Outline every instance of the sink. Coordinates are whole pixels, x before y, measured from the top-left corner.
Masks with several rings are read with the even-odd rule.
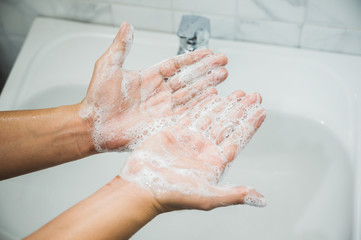
[[[361,57],[257,44],[210,39],[210,48],[216,52],[223,52],[229,57],[229,78],[218,87],[220,95],[226,95],[237,89],[242,89],[249,93],[256,91],[262,93],[264,106],[268,114],[266,121],[244,151],[240,153],[221,181],[253,186],[265,195],[269,206],[261,209],[244,206],[234,206],[216,209],[209,212],[187,211],[169,213],[159,216],[132,237],[132,239],[283,239],[321,240],[360,239],[360,231],[361,129],[361,95]],[[33,24],[0,98],[0,110],[11,110],[45,108],[80,102],[85,95],[96,59],[107,49],[116,33],[116,28],[39,17]],[[87,197],[113,178],[119,171],[129,153],[106,153],[0,182],[0,239],[16,239],[24,237],[79,201]],[[125,64],[126,69],[140,69],[174,56],[178,49],[178,39],[175,35],[136,30],[133,48]]]

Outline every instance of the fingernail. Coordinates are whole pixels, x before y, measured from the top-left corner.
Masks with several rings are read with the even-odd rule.
[[[256,92],[257,93],[255,93],[257,98],[255,99],[257,99],[256,102],[256,103],[260,104],[262,102],[262,98],[260,94]]]
[[[246,196],[244,198],[244,204],[251,206],[258,207],[265,207],[267,204],[266,200],[263,195],[259,193],[253,189],[254,190],[250,190]]]

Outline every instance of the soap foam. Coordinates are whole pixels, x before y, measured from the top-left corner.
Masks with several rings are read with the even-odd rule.
[[[211,68],[213,67],[209,66],[208,62],[212,55],[209,55],[191,65],[185,66],[181,66],[178,70],[177,74],[168,78],[167,83],[167,84],[170,89],[174,88],[169,84],[174,82],[182,88],[192,85],[194,82],[198,80],[206,74],[208,69],[213,69]]]
[[[194,163],[189,165],[181,166],[186,163],[184,157],[181,159],[177,159],[178,155],[171,151],[168,152],[167,147],[162,145],[162,151],[150,149],[144,150],[147,144],[141,146],[141,150],[135,150],[129,158],[120,173],[121,177],[137,184],[159,197],[163,193],[176,191],[183,194],[190,195],[194,194],[208,196],[213,196],[217,194],[210,190],[212,186],[218,183],[225,169],[229,164],[224,154],[224,147],[221,142],[217,144],[217,139],[212,136],[211,131],[218,123],[224,123],[224,128],[228,128],[230,132],[228,137],[229,143],[237,145],[239,150],[243,149],[255,131],[253,124],[256,114],[261,108],[258,102],[249,106],[240,103],[241,98],[235,99],[228,101],[216,95],[212,95],[201,101],[194,107],[178,118],[164,125],[169,129],[163,130],[171,133],[175,140],[173,144],[186,158],[193,159],[202,155],[202,144],[198,144],[197,139],[201,136],[204,140],[200,142],[207,142],[213,146],[213,151],[207,153],[207,159],[197,159],[202,161],[203,170],[197,169],[198,165]],[[265,206],[265,200],[258,197],[252,193],[248,193],[244,199],[244,203],[253,206]],[[151,132],[146,136],[151,136],[162,130],[162,126],[158,124],[158,128],[151,127]],[[205,128],[200,127],[206,123],[205,118],[211,119],[210,127]],[[139,142],[130,148],[134,149],[138,147],[140,143]],[[242,110],[242,116],[237,116],[236,112]],[[142,124],[135,129],[142,129],[146,126]],[[139,137],[139,131],[130,135]],[[182,121],[185,118],[190,118],[190,121]],[[146,135],[140,133],[140,138]],[[177,165],[177,161],[183,162]],[[223,110],[219,110],[223,105]],[[158,144],[162,144],[159,140]]]
[[[117,136],[113,136],[114,131],[106,128],[116,128],[116,126],[110,126],[105,124],[116,112],[120,113],[133,107],[122,108],[123,105],[138,105],[142,104],[154,95],[159,93],[159,89],[142,89],[140,99],[134,99],[129,92],[132,84],[137,81],[141,84],[143,74],[159,73],[159,65],[151,68],[143,72],[135,72],[123,71],[118,67],[108,62],[104,61],[99,63],[95,72],[95,77],[97,80],[92,87],[92,90],[84,101],[79,112],[79,116],[84,119],[92,118],[94,126],[92,135],[95,148],[98,152],[107,152],[106,142],[110,140],[116,140]],[[115,151],[132,151],[145,140],[156,133],[165,128],[174,125],[177,120],[181,117],[174,113],[172,117],[154,117],[151,121],[145,122],[141,122],[123,132],[116,133],[123,136],[121,137],[129,140],[129,144],[118,149]],[[172,78],[177,78],[180,84],[184,87],[190,86],[194,81],[198,80],[203,73],[198,70],[206,60],[207,56],[196,64],[188,66],[181,66],[178,72],[166,82],[166,86]],[[201,92],[194,88],[190,88],[188,94],[182,97],[182,102],[190,103],[197,100],[203,91]],[[121,95],[119,100],[119,92],[114,89],[106,94],[100,94],[105,86],[113,83],[120,78],[122,80],[119,87]],[[180,103],[171,98],[171,104],[177,105]],[[115,105],[119,105],[117,109],[113,109]],[[128,53],[126,52],[120,55],[122,56]],[[146,130],[147,134],[141,134]]]
[[[171,126],[175,124],[175,119],[171,118],[162,118],[160,119],[155,119],[154,118],[152,122],[146,122],[144,121],[140,122],[133,127],[129,129],[124,132],[124,138],[129,139],[131,141],[120,149],[122,151],[133,151],[143,142],[150,137],[162,130]]]
[[[94,74],[93,84],[81,106],[79,113],[80,118],[93,120],[93,128],[92,137],[96,151],[101,152],[108,151],[107,142],[116,140],[121,137],[129,142],[117,151],[134,151],[121,171],[121,176],[129,181],[134,182],[158,195],[165,192],[176,191],[185,194],[215,195],[209,190],[211,186],[218,183],[227,162],[222,144],[216,142],[220,136],[212,137],[212,131],[218,123],[225,123],[221,130],[228,131],[228,138],[231,144],[237,145],[239,150],[245,146],[255,131],[251,120],[260,108],[259,104],[254,104],[250,106],[241,106],[244,113],[241,118],[231,115],[235,108],[240,107],[239,99],[227,101],[217,95],[213,95],[200,101],[196,106],[181,115],[151,117],[150,120],[137,121],[135,125],[126,129],[111,122],[112,117],[134,109],[159,92],[155,85],[147,85],[148,89],[142,89],[138,98],[133,97],[130,93],[132,83],[137,80],[127,71],[122,70],[121,66],[130,49],[133,39],[133,31],[132,26],[121,43],[113,44],[103,57],[106,61],[98,61]],[[205,171],[197,170],[191,166],[180,167],[176,164],[177,160],[173,154],[167,151],[166,146],[159,146],[162,150],[161,154],[153,150],[135,150],[146,140],[162,131],[173,131],[175,126],[187,129],[190,134],[189,138],[199,134],[214,146],[214,151],[207,156],[216,159],[221,159],[221,163],[204,163]],[[179,70],[172,76],[167,77],[165,84],[168,88],[169,92],[173,92],[172,86],[184,88],[191,86],[195,82],[207,76],[209,85],[217,84],[217,79],[209,77],[215,69],[208,64],[209,56],[204,58],[192,65],[186,66],[180,66],[187,56],[183,54],[178,62]],[[191,144],[185,137],[173,132],[175,138],[179,148],[189,149],[183,153],[189,157],[202,151],[201,146],[197,144]],[[160,66],[166,63],[172,65],[171,61],[166,61],[151,68],[146,72],[138,72],[140,84],[142,84],[142,75],[149,73],[160,73]],[[192,88],[184,98],[185,102],[198,101],[193,97],[198,94],[196,88]],[[245,203],[252,205],[263,205],[252,195],[246,196]],[[224,109],[219,112],[214,110],[226,102]],[[212,122],[204,129],[208,117]],[[113,85],[122,78],[120,86]],[[125,48],[120,48],[119,44],[125,44]],[[189,122],[181,120],[185,118],[190,118]],[[189,123],[182,126],[181,122]],[[109,90],[110,85],[115,88]],[[179,104],[173,100],[172,104]],[[148,115],[156,116],[156,113]]]
[[[200,194],[206,196],[210,196],[213,194],[204,185],[209,185],[208,181],[205,181],[205,177],[203,173],[194,169],[186,169],[178,168],[172,164],[176,160],[170,156],[165,156],[146,151],[137,151],[127,160],[128,162],[121,171],[120,176],[128,181],[135,183],[144,188],[151,191],[155,196],[160,197],[162,193],[170,192],[174,191],[189,195],[194,194]],[[170,175],[172,175],[172,181],[168,180]],[[166,168],[166,172],[162,170]]]
[[[102,58],[107,59],[102,61],[98,61],[94,74],[94,81],[86,98],[83,102],[79,112],[79,116],[84,119],[92,119],[94,124],[92,135],[93,141],[96,151],[101,152],[109,151],[105,143],[111,141],[115,141],[119,138],[129,140],[127,144],[120,148],[114,150],[121,151],[134,151],[142,142],[164,129],[175,125],[184,115],[161,116],[153,117],[158,114],[150,114],[152,119],[145,121],[141,121],[137,120],[134,126],[124,129],[109,121],[115,115],[119,115],[126,111],[130,111],[143,103],[148,99],[158,93],[159,90],[152,85],[145,91],[141,91],[140,99],[136,98],[130,93],[133,82],[138,81],[141,86],[143,74],[160,73],[160,67],[170,68],[170,66],[162,66],[166,64],[174,64],[172,61],[166,60],[161,63],[150,68],[143,72],[130,72],[121,69],[121,65],[128,54],[133,41],[133,29],[131,25],[127,32],[119,42],[114,41],[112,45]],[[210,74],[218,69],[209,65],[211,55],[207,56],[200,60],[196,56],[183,54],[176,59],[179,71],[172,76],[168,77],[165,83],[171,93],[172,91],[170,83],[175,82],[181,87],[189,87],[196,81],[206,78],[210,85],[215,85],[217,82],[216,78],[208,77],[207,73]],[[210,103],[205,103],[205,99],[192,110],[198,115],[191,116],[191,124],[187,128],[199,131],[209,140],[214,142],[217,140],[211,138],[211,130],[214,126],[214,122],[227,121],[227,111],[231,110],[236,101],[231,104],[227,104],[227,109],[220,114],[212,114],[211,109],[215,108],[221,100],[219,97],[215,97]],[[196,119],[200,119],[207,114],[210,114],[213,122],[207,129],[201,130],[197,124],[203,125]],[[200,96],[196,88],[191,88],[183,98],[183,102],[188,102],[197,101],[196,95]],[[180,65],[188,57],[193,57],[194,64],[187,66]],[[235,139],[236,144],[245,145],[247,141]],[[171,104],[176,105],[180,103],[171,98]],[[120,86],[113,86],[121,78]],[[114,87],[111,91],[107,91],[110,85]],[[251,114],[256,110],[246,109]],[[248,118],[245,114],[244,120]],[[135,79],[135,75],[140,79]],[[253,105],[252,108],[258,108]],[[221,72],[218,74],[226,74]],[[119,99],[119,91],[121,96]]]
[[[248,191],[248,194],[244,197],[243,202],[244,200],[244,204],[257,207],[264,207],[268,204],[267,203],[265,198],[260,198],[253,193],[252,191]]]

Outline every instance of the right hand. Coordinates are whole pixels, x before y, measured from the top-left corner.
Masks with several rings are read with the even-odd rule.
[[[222,54],[214,55],[210,50],[205,49],[177,56],[159,63],[146,69],[135,71],[128,71],[123,68],[123,63],[130,50],[133,39],[133,27],[127,23],[123,23],[113,43],[101,58],[97,60],[92,78],[86,97],[81,103],[80,116],[88,120],[93,129],[92,134],[94,145],[98,152],[122,150],[132,150],[142,141],[143,133],[135,133],[137,126],[155,127],[165,120],[172,120],[192,106],[194,99],[207,88],[214,86],[226,79],[227,71],[223,66],[227,64],[227,57]]]

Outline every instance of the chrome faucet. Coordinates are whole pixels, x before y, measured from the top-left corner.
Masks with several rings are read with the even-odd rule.
[[[180,54],[193,51],[199,48],[203,47],[208,48],[208,43],[210,36],[210,20],[204,17],[193,15],[183,15],[177,34],[180,39],[180,46],[178,52]]]

